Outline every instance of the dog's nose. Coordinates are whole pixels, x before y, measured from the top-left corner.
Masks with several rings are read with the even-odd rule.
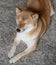
[[[16,28],[17,32],[20,32],[21,30],[17,28],[17,30]]]

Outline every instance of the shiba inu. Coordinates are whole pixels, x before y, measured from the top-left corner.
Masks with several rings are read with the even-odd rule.
[[[9,58],[11,58],[9,61],[10,63],[14,63],[17,61],[22,57],[34,51],[34,50],[36,50],[38,44],[39,39],[42,37],[43,34],[45,33],[50,23],[50,16],[52,16],[54,14],[54,12],[51,5],[50,0],[28,0],[28,2],[27,2],[27,6],[25,10],[23,10],[16,6],[16,23],[17,23],[17,33],[15,39],[14,39],[14,43],[8,55]],[[16,46],[20,43],[21,40],[23,40],[27,46],[27,49],[18,54],[15,57],[13,57],[16,49]],[[13,57],[12,59],[11,57]]]

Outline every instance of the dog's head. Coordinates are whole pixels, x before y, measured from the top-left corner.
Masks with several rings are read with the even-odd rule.
[[[34,14],[31,12],[24,10],[26,11],[19,9],[17,6],[16,9],[16,17],[17,27],[17,31],[20,32],[25,31],[28,27],[29,29],[35,26],[37,22],[38,18],[38,14]]]

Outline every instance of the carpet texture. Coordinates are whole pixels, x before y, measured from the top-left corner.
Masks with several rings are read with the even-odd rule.
[[[28,55],[23,57],[14,64],[10,64],[9,61],[9,59],[7,55],[8,55],[8,53],[10,50],[12,46],[14,37],[15,37],[16,30],[16,26],[15,13],[15,7],[16,1],[18,5],[23,8],[25,6],[23,6],[26,0],[19,0],[19,3],[18,0],[0,0],[0,65],[56,65],[56,13],[55,15],[51,17],[51,24],[49,28],[42,38],[41,39],[38,46],[36,51]],[[21,43],[17,48],[15,55],[19,52],[26,48],[26,45],[25,44],[21,42]],[[55,13],[56,11],[56,0],[52,0],[52,3],[54,7]]]

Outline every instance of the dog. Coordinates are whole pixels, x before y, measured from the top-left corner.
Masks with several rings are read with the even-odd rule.
[[[16,7],[16,16],[17,30],[16,28],[17,31],[16,36],[14,40],[14,43],[8,55],[9,58],[12,58],[8,61],[11,63],[14,63],[20,59],[22,57],[36,50],[38,43],[39,40],[46,31],[48,29],[50,22],[50,15],[51,17],[54,13],[50,0],[28,0],[27,4],[26,9],[23,10],[21,9],[17,6]],[[16,48],[16,47],[20,42],[21,40],[24,41],[27,46],[27,48],[23,51],[18,54],[14,57],[13,58]]]

